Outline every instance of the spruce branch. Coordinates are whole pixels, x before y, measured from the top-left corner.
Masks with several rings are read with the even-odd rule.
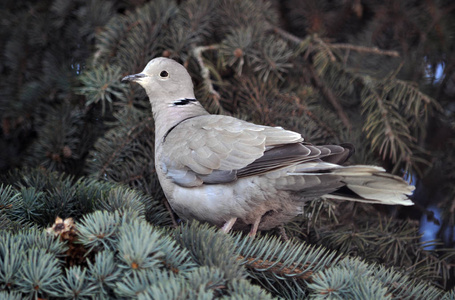
[[[303,104],[301,99],[298,97],[294,95],[285,95],[286,98],[288,98],[292,99],[293,103],[302,111],[312,120],[320,127],[323,128],[326,133],[326,135],[333,137],[337,137],[338,136],[331,127],[322,120],[317,116],[309,109],[307,105]]]
[[[248,104],[249,111],[250,117],[255,118],[257,113],[259,116],[259,122],[267,124],[271,123],[270,115],[267,100],[267,98],[274,98],[275,90],[268,88],[274,85],[267,82],[264,82],[258,78],[250,76],[242,76],[236,81],[239,87],[239,96],[243,101],[241,102]],[[254,104],[255,109],[253,110],[250,103]]]
[[[363,74],[357,70],[346,67],[341,58],[333,63],[324,47],[319,50],[315,49],[314,62],[319,74],[312,72],[317,83],[318,75],[330,82],[335,81],[338,85],[332,88],[349,95],[355,87],[359,85],[363,87],[361,95],[363,106],[361,113],[366,116],[366,123],[363,128],[371,142],[372,148],[380,153],[383,160],[390,159],[395,165],[394,173],[404,164],[406,169],[413,168],[419,172],[420,165],[429,163],[422,156],[423,152],[418,144],[416,136],[420,133],[424,133],[428,115],[434,107],[439,107],[436,103],[410,85],[396,80],[396,71],[383,78],[377,78]],[[319,90],[330,99],[334,100],[327,92],[327,87],[323,86]],[[341,120],[340,111],[341,105],[334,104]],[[319,44],[325,43],[320,39]]]
[[[371,138],[371,144],[373,149],[378,150],[381,155],[383,160],[389,158],[395,163],[404,161],[408,170],[412,163],[411,159],[413,155],[412,146],[414,145],[417,147],[415,139],[411,134],[410,128],[407,121],[397,111],[396,105],[389,99],[384,99],[379,94],[377,88],[373,82],[367,77],[359,77],[364,84],[364,88],[362,92],[363,98],[363,113],[367,114],[367,118],[363,129],[367,132],[367,138]]]
[[[315,70],[313,66],[310,66],[309,69],[316,84],[316,85],[322,92],[326,98],[332,105],[336,111],[339,117],[343,123],[346,128],[350,130],[352,127],[351,123],[348,117],[340,103],[338,99],[334,94],[332,90],[325,85]]]
[[[61,286],[63,290],[63,295],[68,298],[75,299],[84,299],[84,296],[88,298],[93,294],[96,289],[93,285],[90,285],[88,278],[88,270],[79,266],[73,266],[65,270],[67,275],[61,279]]]
[[[98,172],[98,178],[102,178],[115,159],[117,159],[118,155],[123,151],[126,146],[130,144],[132,140],[136,139],[144,130],[149,130],[148,125],[152,123],[153,117],[147,117],[130,128],[127,132],[123,138],[123,140],[116,148],[106,160],[101,168]]]
[[[395,142],[400,139],[391,125],[390,114],[390,110],[386,108],[386,105],[381,97],[373,90],[371,90],[371,98],[375,100],[379,110],[380,116],[384,126],[384,134],[385,138],[379,147],[379,151],[383,156],[383,161],[387,156],[390,148],[390,157],[394,163],[397,161],[397,154],[395,149],[397,149]],[[411,138],[407,129],[403,133],[406,138]],[[403,144],[407,153],[411,153],[410,148],[405,144]],[[376,139],[373,139],[372,142],[373,147],[377,146]],[[365,127],[365,130],[368,132],[372,125]],[[370,134],[367,134],[367,137],[370,137]]]
[[[120,261],[120,267],[129,273],[134,272],[137,270],[145,270],[159,267],[164,251],[160,248],[164,247],[160,241],[160,236],[158,232],[153,230],[149,224],[140,220],[135,220],[130,224],[124,224],[119,230],[118,248]]]
[[[447,198],[441,205],[443,228],[453,225],[454,174],[452,133],[453,113],[449,106],[439,110],[439,104],[450,105],[452,93],[453,53],[452,24],[454,6],[432,1],[410,8],[408,1],[381,2],[356,0],[333,6],[336,1],[298,1],[210,0],[121,2],[120,7],[112,1],[77,1],[53,0],[24,6],[11,1],[2,3],[1,51],[7,59],[0,61],[0,70],[5,80],[0,81],[0,167],[4,170],[23,164],[79,174],[86,163],[85,173],[102,180],[76,178],[36,169],[28,169],[1,176],[0,195],[0,299],[42,298],[147,299],[272,299],[269,292],[291,299],[311,298],[396,299],[455,299],[455,291],[444,292],[438,285],[450,288],[449,276],[453,271],[453,251],[449,249],[429,250],[420,244],[418,231],[397,223],[377,222],[375,207],[314,201],[306,205],[303,216],[287,226],[292,241],[284,243],[253,241],[239,234],[221,235],[213,228],[192,225],[170,228],[171,221],[177,226],[170,208],[144,194],[117,184],[123,183],[164,200],[153,167],[154,136],[149,103],[138,85],[125,89],[118,83],[120,76],[139,72],[151,58],[162,55],[185,62],[202,88],[196,92],[198,98],[209,97],[217,111],[226,108],[243,118],[300,132],[313,143],[348,140],[357,146],[356,162],[379,162],[374,154],[396,156],[396,169],[403,170],[403,164],[422,165],[426,152],[419,147],[445,147],[432,153],[436,195]],[[55,225],[63,235],[74,234],[84,251],[70,263],[67,258],[74,244],[68,239],[62,240],[30,227],[48,227],[56,215],[73,218],[81,232],[66,231],[63,219]],[[115,122],[108,123],[99,116],[103,106],[113,108]],[[104,133],[86,160],[86,154],[93,146],[84,135],[94,131],[93,140]],[[429,127],[433,110],[442,112],[435,127]],[[442,140],[440,124],[447,126],[449,137]],[[435,73],[442,66],[444,79],[438,81]],[[352,127],[348,134],[345,119],[339,115],[344,113]],[[335,254],[334,249],[365,260]],[[297,237],[320,246],[301,244]],[[425,66],[432,64],[430,81]],[[295,35],[276,25],[285,24]],[[34,277],[41,287],[29,285]],[[77,94],[85,87],[85,100]],[[115,222],[111,235],[107,222]],[[427,130],[435,137],[428,143]],[[56,262],[56,274],[48,268]],[[307,32],[325,32],[318,36]],[[46,287],[58,292],[45,292]],[[400,60],[403,68],[395,68]]]
[[[316,49],[318,48],[317,45],[324,52],[329,56],[331,62],[336,62],[337,60],[337,59],[332,51],[331,46],[329,43],[327,43],[320,38],[317,34],[312,35],[312,39],[316,44]]]
[[[189,286],[196,292],[201,291],[201,286],[204,291],[213,291],[219,295],[227,289],[226,282],[227,282],[224,278],[224,274],[219,268],[213,267],[202,266],[195,269],[190,272],[185,274],[185,276],[188,280]]]
[[[0,299],[9,300],[23,300],[22,294],[16,292],[0,291]]]
[[[390,50],[386,50],[380,49],[376,47],[368,47],[356,45],[340,43],[331,43],[329,47],[335,49],[351,50],[354,51],[364,53],[369,53],[373,54],[380,55],[395,57],[400,57],[400,55],[398,51]]]
[[[120,268],[124,269],[128,275],[143,270],[151,270],[159,268],[164,268],[176,274],[179,274],[192,271],[196,266],[190,258],[188,251],[179,247],[173,239],[168,236],[163,235],[161,231],[153,227],[142,219],[135,219],[130,223],[123,224],[119,229],[119,236],[117,246],[117,251],[119,251]]]
[[[40,165],[52,171],[69,171],[73,167],[77,160],[81,158],[78,152],[80,146],[82,142],[82,135],[81,131],[84,118],[84,112],[77,107],[74,107],[68,103],[64,103],[59,106],[48,108],[49,113],[46,116],[38,130],[39,139],[35,140],[28,150],[30,154],[26,159],[29,166],[33,166]]]
[[[111,213],[104,211],[97,211],[93,213],[86,215],[81,222],[81,224],[77,226],[78,236],[80,241],[88,250],[88,252],[95,251],[99,252],[103,250],[110,250],[114,249],[118,233],[118,228],[121,224],[121,217],[118,211]]]
[[[80,79],[82,86],[76,89],[76,93],[86,96],[86,101],[85,105],[89,106],[96,103],[101,102],[102,108],[102,114],[105,114],[107,104],[111,110],[114,100],[126,101],[125,97],[127,86],[119,81],[118,78],[121,77],[121,69],[117,66],[113,66],[109,65],[105,66],[101,65],[100,67],[96,67],[90,70],[85,71],[80,77]]]
[[[156,299],[176,299],[174,292],[184,299],[186,294],[182,287],[182,281],[180,277],[176,276],[172,272],[162,271],[158,269],[152,270],[140,270],[128,276],[123,276],[116,284],[115,293],[123,299]],[[166,287],[167,291],[160,290]]]
[[[410,299],[414,298],[423,299],[438,299],[443,292],[425,282],[421,282],[411,279],[407,276],[379,265],[370,265],[358,259],[345,258],[335,266],[319,272],[314,278],[314,282],[307,284],[311,294],[320,295],[325,298],[341,298],[378,299],[401,299],[406,298]]]
[[[272,27],[273,31],[281,36],[287,40],[291,41],[295,44],[306,44],[306,40],[310,39],[323,49],[329,56],[331,61],[334,62],[338,60],[334,54],[331,49],[337,49],[350,50],[363,53],[368,53],[387,56],[396,57],[400,57],[399,52],[392,50],[386,50],[380,49],[376,47],[368,47],[356,45],[341,43],[327,43],[316,34],[311,36],[304,39],[298,37],[276,26]],[[317,48],[316,46],[312,49]]]
[[[216,5],[219,4],[215,1],[186,1],[180,5],[176,18],[171,19],[164,40],[166,51],[169,55],[170,58],[179,57],[183,60],[187,60],[188,52],[197,45],[203,44],[205,39],[207,39],[212,33],[211,29],[216,21]]]
[[[239,256],[238,259],[247,267],[259,272],[269,272],[280,278],[294,278],[310,280],[312,274],[337,262],[339,258],[332,252],[328,251],[321,247],[317,247],[296,242],[292,240],[284,242],[275,237],[266,236],[257,240],[250,240],[244,239],[237,244]]]
[[[251,66],[254,72],[257,72],[259,77],[265,82],[269,77],[271,73],[281,81],[285,80],[282,74],[286,74],[293,65],[290,61],[294,55],[293,51],[289,48],[289,44],[285,41],[277,38],[273,36],[265,37],[260,38],[257,44],[253,50],[253,55],[251,57]]]
[[[261,2],[246,0],[248,1],[240,0],[221,0],[217,8],[218,10],[218,29],[224,34],[234,28],[244,28],[250,26],[255,26],[263,30],[265,30],[270,27],[269,24],[277,24],[279,19],[279,13],[275,10],[271,9],[273,3],[269,1],[259,1]]]
[[[304,42],[304,39],[302,39],[282,29],[277,26],[273,26],[270,24],[268,24],[269,28],[274,32],[287,40],[288,40],[296,44],[300,44]]]
[[[118,267],[115,260],[115,255],[112,251],[104,250],[105,251],[98,252],[95,256],[95,260],[93,263],[89,260],[87,261],[89,273],[90,277],[89,278],[90,284],[94,286],[95,294],[95,298],[108,299],[108,295],[112,295],[112,291],[121,277],[121,271]]]
[[[418,120],[423,114],[424,118],[424,122],[419,122],[418,126],[419,125],[423,125],[427,123],[429,115],[435,110],[440,112],[444,110],[441,105],[433,98],[427,95],[420,90],[416,85],[406,81],[395,78],[392,78],[395,84],[394,88],[397,89],[402,97],[398,97],[400,101],[399,101],[406,109],[410,113]]]
[[[262,238],[253,240],[245,238],[242,239],[240,235],[236,237],[236,245],[239,260],[248,271],[251,276],[260,282],[269,289],[282,296],[300,298],[306,294],[304,286],[306,282],[311,282],[313,274],[314,274],[336,263],[341,258],[334,252],[328,251],[321,247],[311,246],[304,243],[297,243],[292,240],[284,243],[275,237],[266,236]]]
[[[290,276],[310,282],[314,272],[309,268],[310,266],[309,264],[305,265],[300,268],[292,265],[288,266],[280,262],[274,261],[263,260],[252,257],[247,258],[240,255],[238,259],[246,262],[246,269],[250,268],[254,270],[260,269],[263,271],[267,271],[281,277]],[[295,275],[297,273],[300,275]]]
[[[61,276],[60,262],[51,254],[42,249],[31,248],[26,253],[24,259],[30,263],[23,264],[19,275],[24,279],[17,283],[20,291],[33,297],[43,296],[47,295],[52,296],[58,296],[58,288]]]
[[[178,226],[177,220],[176,220],[174,212],[170,206],[168,201],[167,200],[163,200],[163,202],[166,208],[169,213],[171,219],[172,225],[175,228],[179,227]]]
[[[220,46],[220,57],[223,61],[223,65],[226,65],[234,68],[238,76],[242,74],[244,67],[248,65],[250,57],[253,55],[252,51],[256,33],[256,28],[250,27],[245,28],[241,27],[233,30],[225,37]]]
[[[352,125],[347,115],[339,102],[337,98],[331,90],[325,85],[314,69],[311,65],[309,68],[316,85],[321,91],[327,99],[332,105],[336,111],[346,128],[351,129]],[[324,50],[328,55],[330,57],[330,61],[334,62],[338,61],[332,52],[330,48],[330,44],[326,43],[315,34],[311,39],[316,43],[315,48],[318,48],[318,46]],[[282,37],[291,41],[302,45],[306,45],[306,40],[297,37],[277,27],[273,27],[274,32],[279,33]],[[304,47],[308,50],[308,49],[313,48],[308,46]]]
[[[194,262],[200,266],[214,267],[222,270],[225,280],[231,280],[235,278],[246,278],[246,273],[237,257],[235,250],[235,245],[236,241],[229,236],[205,224],[201,224],[196,221],[182,225],[173,232],[173,237],[181,247],[186,249]]]
[[[246,300],[251,299],[272,300],[276,300],[281,298],[272,297],[268,292],[256,285],[254,285],[247,280],[243,279],[234,279],[228,283],[229,295],[220,298],[224,300],[233,299],[237,299]]]
[[[203,51],[214,50],[219,49],[220,45],[211,45],[207,46],[201,46],[193,48],[192,53],[196,60],[200,68],[201,75],[206,89],[211,96],[212,101],[214,101],[217,107],[221,108],[222,106],[220,102],[221,97],[219,93],[215,89],[212,81],[210,77],[210,73],[209,69],[204,62],[202,55]]]

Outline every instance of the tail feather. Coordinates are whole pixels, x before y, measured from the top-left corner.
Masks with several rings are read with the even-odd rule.
[[[414,191],[414,186],[409,185],[407,182],[400,177],[386,173],[384,169],[376,166],[348,166],[343,168],[337,169],[332,171],[332,174],[336,174],[342,176],[342,181],[348,189],[354,193],[354,195],[348,194],[349,195],[337,194],[337,193],[325,195],[324,197],[329,198],[339,199],[370,203],[376,203],[392,205],[405,205],[407,206],[415,204],[407,197]]]
[[[322,196],[322,198],[328,199],[332,199],[350,201],[357,202],[374,204],[395,205],[411,206],[415,204],[412,201],[406,197],[399,199],[401,198],[396,198],[392,200],[386,201],[384,201],[376,199],[371,199],[356,197],[347,196],[335,194],[327,194]]]
[[[373,203],[393,205],[405,205],[407,206],[415,204],[407,197],[412,194],[414,187],[410,185],[400,177],[386,173],[382,167],[364,165],[342,166],[325,162],[309,162],[297,166],[294,172],[289,172],[288,175],[302,177],[304,185],[297,182],[293,185],[288,184],[287,188],[293,190],[302,190],[307,198],[308,197],[319,192],[328,192],[323,197],[328,198],[369,203]],[[339,183],[338,187],[336,182]],[[332,191],[329,190],[333,187]]]

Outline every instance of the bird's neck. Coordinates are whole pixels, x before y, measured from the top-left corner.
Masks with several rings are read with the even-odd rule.
[[[161,141],[168,131],[184,120],[190,118],[202,115],[206,115],[209,114],[202,106],[198,101],[189,101],[186,104],[184,100],[183,103],[177,105],[167,104],[163,102],[156,103],[152,103],[152,110],[154,118],[155,124],[155,138],[156,142]]]

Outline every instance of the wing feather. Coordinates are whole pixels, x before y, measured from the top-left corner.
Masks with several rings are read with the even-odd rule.
[[[168,176],[172,178],[176,183],[187,186],[192,184],[191,178],[194,185],[202,184],[201,180],[206,183],[215,183],[230,182],[240,177],[265,173],[307,160],[315,159],[322,154],[327,155],[331,153],[330,149],[322,150],[318,147],[302,144],[303,139],[300,134],[277,127],[269,127],[250,123],[227,116],[213,115],[204,115],[186,120],[173,129],[168,135],[162,146],[164,155],[168,157],[164,161]],[[184,170],[185,172],[175,171]],[[193,172],[194,177],[190,176]]]

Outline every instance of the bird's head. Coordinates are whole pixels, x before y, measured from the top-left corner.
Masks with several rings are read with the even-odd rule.
[[[131,81],[136,82],[142,86],[146,91],[153,105],[157,100],[170,106],[179,101],[186,99],[195,99],[192,80],[186,69],[180,64],[174,60],[162,57],[158,57],[149,62],[141,73],[126,76],[121,81]]]

